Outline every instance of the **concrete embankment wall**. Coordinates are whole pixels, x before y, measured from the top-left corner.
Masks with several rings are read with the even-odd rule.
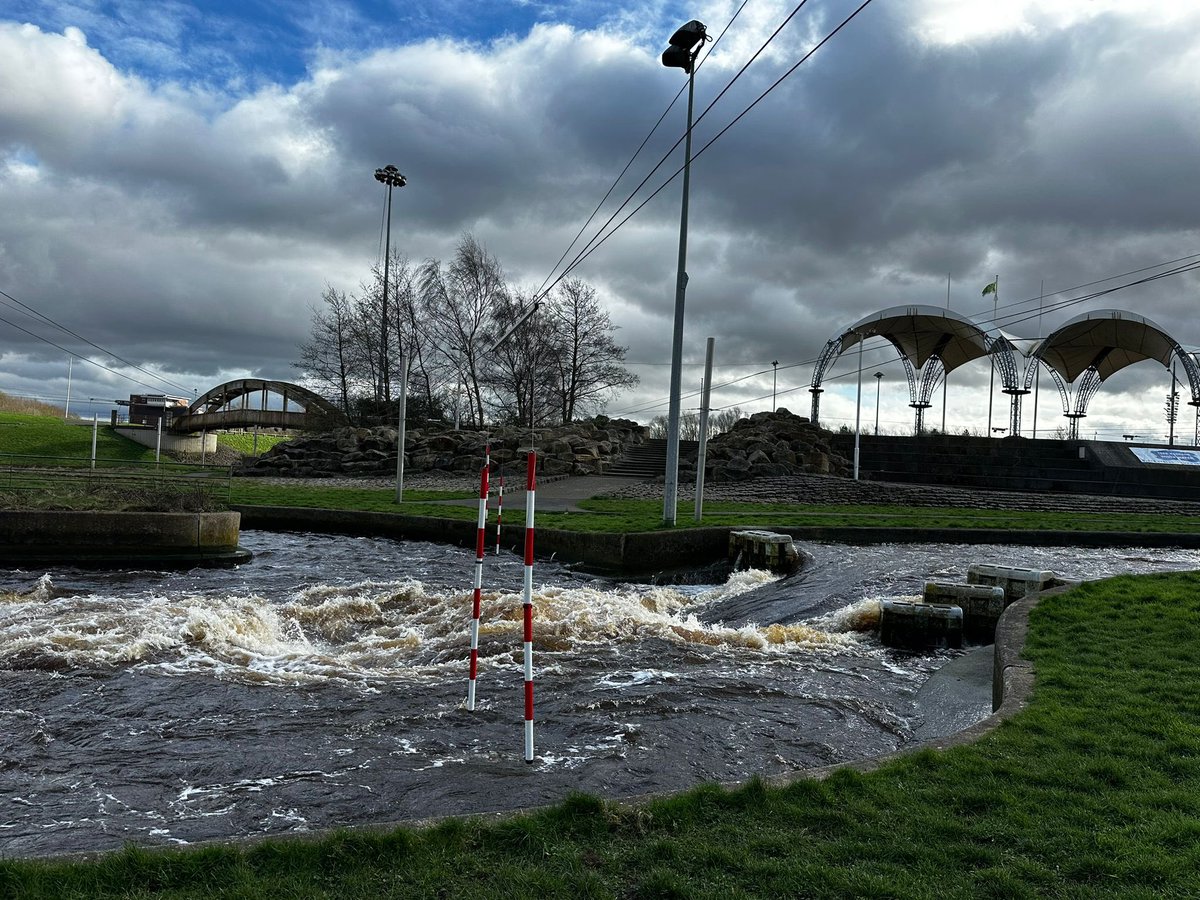
[[[159,447],[164,452],[215,453],[218,445],[216,433],[178,435],[164,430],[160,436],[156,428],[140,426],[118,426],[112,430],[121,436],[152,449]]]
[[[238,548],[241,516],[236,512],[173,513],[46,511],[0,511],[0,564],[24,566],[49,563],[102,564],[120,565],[144,563],[181,564],[202,564],[206,562],[237,562],[250,556]]]
[[[598,573],[640,578],[711,565],[726,560],[730,532],[745,526],[686,528],[628,534],[584,533],[537,528],[535,548],[536,556],[576,564]],[[798,540],[859,544],[898,543],[952,543],[1039,546],[1131,546],[1200,547],[1200,534],[1097,533],[1060,531],[1015,532],[997,529],[919,529],[769,526],[771,530],[791,535]],[[243,527],[278,530],[338,532],[474,546],[477,529],[475,521],[453,520],[388,513],[281,507],[239,506]],[[520,553],[523,545],[523,525],[505,525],[502,529],[502,547]],[[495,534],[489,527],[488,543],[491,547]]]

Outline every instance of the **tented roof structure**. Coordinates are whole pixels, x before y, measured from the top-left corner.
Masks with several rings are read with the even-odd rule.
[[[989,342],[985,332],[970,320],[946,308],[922,305],[893,307],[870,315],[851,326],[841,335],[839,353],[844,353],[862,339],[872,336],[884,337],[918,370],[934,355],[940,358],[947,373],[968,362],[988,355]]]
[[[1090,367],[1094,367],[1102,381],[1129,365],[1148,359],[1155,360],[1168,367],[1178,344],[1161,327],[1142,316],[1123,310],[1110,309],[1090,312],[1072,319],[1047,336],[1033,353],[1059,374],[1068,384],[1073,383]]]

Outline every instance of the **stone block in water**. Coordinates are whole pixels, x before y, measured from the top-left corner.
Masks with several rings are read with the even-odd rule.
[[[990,643],[994,641],[995,629],[1001,614],[1010,602],[1006,598],[1004,588],[998,585],[974,585],[939,582],[926,582],[924,592],[924,602],[958,605],[963,611],[963,637],[971,642]]]
[[[885,600],[881,602],[880,625],[881,640],[885,646],[907,649],[935,649],[958,648],[962,646],[963,628],[963,611],[959,606],[891,600]]]
[[[789,574],[797,570],[802,562],[802,558],[790,535],[758,530],[731,531],[729,538],[728,558],[734,569],[758,568],[781,574]]]
[[[1009,603],[1023,598],[1028,595],[1045,589],[1058,581],[1056,574],[1048,571],[988,564],[973,564],[968,567],[967,576],[967,584],[992,586],[997,585],[1004,589],[1006,599]]]

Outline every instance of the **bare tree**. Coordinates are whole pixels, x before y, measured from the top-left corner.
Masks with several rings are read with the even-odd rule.
[[[728,431],[745,416],[739,406],[733,406],[714,411],[710,415],[708,421],[709,438]]]
[[[554,326],[547,313],[540,311],[523,321],[518,333],[501,345],[486,363],[486,382],[493,396],[493,407],[499,419],[516,424],[550,424],[557,416],[556,370],[554,361],[557,354]],[[505,333],[534,300],[531,292],[527,294],[517,294],[497,306],[495,320],[497,333]]]
[[[403,376],[402,366],[407,358],[409,371],[407,409],[411,418],[439,418],[446,401],[447,387],[454,379],[447,371],[446,365],[436,351],[418,288],[418,273],[403,254],[393,251],[389,268],[389,311],[391,348],[388,354],[390,365],[389,379],[397,383]],[[377,265],[374,272],[377,284],[381,286],[381,271]]]
[[[430,333],[439,351],[461,378],[468,393],[472,425],[485,422],[482,377],[482,354],[487,337],[495,332],[492,326],[497,306],[507,301],[509,294],[499,262],[468,233],[460,239],[453,261],[447,266],[436,260],[428,260],[422,265],[418,277],[418,288]]]
[[[570,423],[578,415],[601,410],[609,397],[619,389],[635,386],[640,379],[621,365],[628,348],[617,345],[613,337],[614,328],[608,313],[598,303],[595,289],[578,278],[570,278],[561,283],[548,302],[546,315],[553,327],[553,352],[549,361],[555,377],[556,397],[561,423]]]
[[[361,384],[361,348],[355,339],[355,317],[354,306],[344,294],[327,285],[321,299],[325,307],[312,309],[312,338],[300,346],[300,360],[292,365],[303,372],[304,378],[316,392],[334,396],[349,419],[354,420],[352,397]]]

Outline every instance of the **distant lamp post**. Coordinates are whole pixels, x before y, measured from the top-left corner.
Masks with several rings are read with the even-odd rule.
[[[388,282],[390,255],[390,228],[393,188],[406,186],[406,179],[393,164],[382,168],[376,169],[374,175],[375,179],[386,186],[386,219],[383,288],[383,295],[381,307],[380,381],[379,396],[386,401],[390,400],[390,381],[388,375],[387,309],[388,303]]]
[[[877,372],[873,374],[877,382],[877,397],[875,423],[874,433],[877,437],[879,433],[880,394],[881,381],[884,376],[884,372]]]
[[[778,360],[772,360],[773,372],[773,380],[772,403],[772,411],[776,412],[776,399],[777,377]]]
[[[381,307],[380,382],[380,395],[384,402],[384,415],[386,415],[386,405],[390,398],[390,387],[387,332],[390,250],[390,227],[393,189],[406,186],[407,180],[393,164],[375,170],[374,178],[386,186],[386,215],[383,293]],[[397,455],[395,502],[400,503],[403,499],[403,488],[406,410],[406,393],[408,370],[408,361],[397,334],[400,350],[401,382],[398,406]]]
[[[676,30],[669,40],[669,46],[662,54],[662,64],[667,67],[682,68],[688,75],[687,126],[685,136],[685,157],[683,173],[681,219],[674,318],[668,423],[668,442],[664,489],[663,523],[672,526],[676,524],[678,481],[682,354],[685,296],[687,280],[686,261],[694,87],[694,66],[699,50],[707,39],[706,26],[697,20],[691,20]]]

